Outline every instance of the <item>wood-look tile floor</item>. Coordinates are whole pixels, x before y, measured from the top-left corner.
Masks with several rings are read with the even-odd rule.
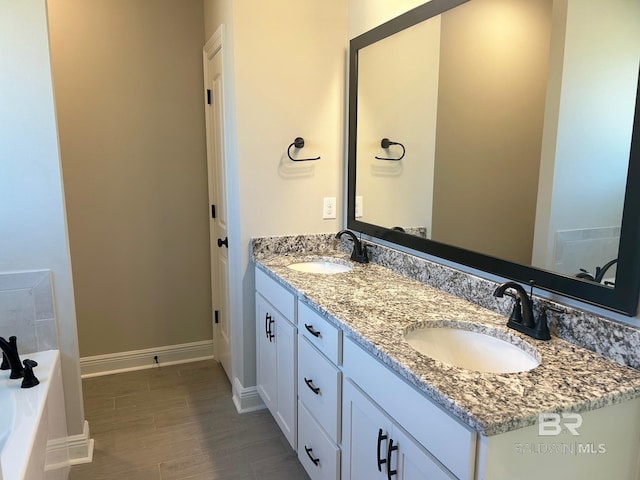
[[[73,466],[70,473],[71,480],[308,480],[306,473],[275,422],[267,410],[242,414],[238,414],[232,401],[230,385],[220,365],[213,360],[92,378],[83,380],[85,413],[95,445],[93,463]]]

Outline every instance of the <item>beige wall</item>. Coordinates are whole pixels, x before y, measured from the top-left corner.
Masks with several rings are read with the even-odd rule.
[[[528,0],[476,0],[442,15],[442,31],[434,190],[433,239],[439,241],[524,264],[530,264],[531,260],[545,100],[552,1],[532,2]],[[478,22],[478,18],[487,18],[485,22]]]
[[[208,208],[202,84],[203,0],[139,0],[117,1],[49,0],[52,61],[66,195],[72,261],[74,272],[81,357],[212,339],[208,238]]]
[[[348,37],[351,39],[379,25],[416,7],[429,2],[422,0],[348,0]]]
[[[230,165],[230,191],[235,193],[230,209],[229,237],[232,266],[231,305],[234,376],[241,388],[255,386],[255,342],[253,266],[249,260],[250,237],[299,233],[337,232],[344,221],[340,215],[334,220],[322,220],[322,197],[331,196],[338,198],[338,212],[342,212],[344,153],[344,107],[346,83],[346,6],[343,1],[307,2],[280,0],[265,2],[241,0],[216,2],[205,0],[205,21],[207,38],[223,22],[227,31],[224,41],[225,89],[227,113],[226,132],[232,139],[229,146]],[[305,137],[306,146],[300,153],[323,157],[318,162],[294,165],[286,157],[286,149],[296,136]]]
[[[47,269],[52,271],[57,323],[62,366],[68,429],[70,435],[82,434],[84,418],[79,367],[73,289],[66,228],[61,170],[60,166],[51,76],[45,1],[41,0],[20,1],[0,0],[0,63],[2,70],[0,77],[0,200],[0,272]],[[4,336],[8,337],[12,332],[0,332]]]

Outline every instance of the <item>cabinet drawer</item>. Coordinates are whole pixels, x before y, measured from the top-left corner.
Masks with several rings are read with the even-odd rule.
[[[255,280],[256,290],[265,298],[282,314],[289,320],[293,322],[295,318],[294,314],[295,300],[293,293],[289,291],[257,267],[255,270]]]
[[[318,424],[302,402],[299,402],[298,409],[298,457],[307,472],[312,480],[335,480],[339,478],[340,453],[339,448],[335,445]]]
[[[369,354],[350,339],[345,339],[344,344],[344,374],[346,378],[351,378],[358,387],[364,391],[391,417],[459,479],[472,479],[474,476],[477,433],[452,416]]]
[[[298,397],[322,426],[333,441],[338,443],[340,430],[341,374],[338,369],[325,358],[304,338],[298,336]]]
[[[336,365],[340,365],[342,360],[341,356],[342,346],[342,334],[341,330],[331,324],[324,318],[302,302],[298,301],[298,307],[299,331],[319,350]]]

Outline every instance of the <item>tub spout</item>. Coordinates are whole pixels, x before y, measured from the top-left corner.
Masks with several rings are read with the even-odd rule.
[[[2,337],[0,337],[0,348],[3,352],[6,359],[9,365],[5,366],[3,361],[3,369],[11,369],[10,379],[15,379],[22,378],[24,374],[24,369],[20,360],[17,347],[17,339],[15,336],[11,336],[8,341]]]

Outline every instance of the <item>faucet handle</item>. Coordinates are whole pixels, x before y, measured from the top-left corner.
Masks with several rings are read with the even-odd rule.
[[[522,310],[521,301],[519,297],[511,292],[505,291],[504,295],[508,296],[514,299],[514,304],[509,319],[510,322],[515,322],[521,324],[523,319],[522,316]]]
[[[538,339],[544,340],[548,340],[551,338],[550,333],[548,322],[548,312],[561,313],[567,313],[564,309],[547,304],[543,303],[540,307],[538,316],[535,327],[535,332]]]
[[[369,263],[368,246],[361,241],[361,263]]]
[[[33,368],[39,364],[35,361],[30,359],[26,359],[23,361],[24,369],[24,377],[22,381],[21,388],[30,388],[35,386],[40,383],[33,372]]]

